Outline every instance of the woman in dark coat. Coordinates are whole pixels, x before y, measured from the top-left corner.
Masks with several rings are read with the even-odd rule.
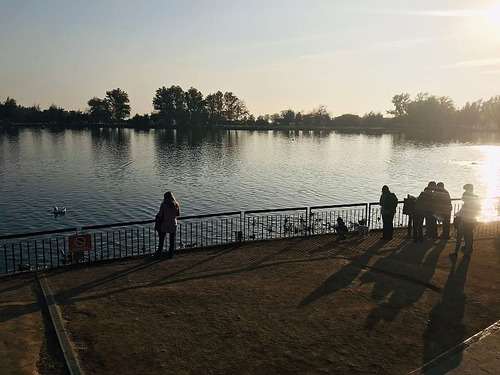
[[[382,186],[382,192],[379,203],[381,207],[381,211],[383,223],[383,234],[381,239],[386,240],[392,240],[393,236],[393,220],[395,215],[398,202],[396,195],[392,193],[387,185]]]
[[[169,191],[164,194],[164,200],[161,205],[158,213],[156,216],[156,226],[159,236],[159,240],[158,249],[153,257],[160,258],[162,253],[165,237],[168,232],[170,235],[170,244],[167,258],[172,258],[174,254],[177,225],[177,217],[180,216],[180,205],[175,199],[174,195]]]

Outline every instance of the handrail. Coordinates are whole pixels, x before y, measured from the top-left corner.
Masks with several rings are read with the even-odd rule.
[[[378,200],[377,202],[369,202],[328,205],[292,207],[284,208],[234,211],[212,214],[207,214],[186,216],[182,216],[177,219],[181,221],[207,218],[212,217],[229,216],[245,214],[256,214],[270,212],[276,212],[299,211],[304,210],[308,211],[331,208],[339,208],[365,206],[367,210],[368,216],[371,214],[371,207],[379,204]],[[5,240],[17,238],[30,237],[53,234],[72,232],[77,233],[79,229],[84,230],[91,230],[108,228],[113,227],[139,225],[154,223],[154,219],[147,219],[149,220],[144,220],[105,224],[94,225],[59,229],[55,230],[42,231],[5,235],[0,236],[0,240]],[[461,201],[461,198],[451,198],[451,202]],[[397,204],[404,203],[404,200],[399,200]],[[370,217],[367,217],[368,221],[370,223]],[[498,199],[498,197],[493,197],[493,199]]]
[[[72,231],[76,231],[76,228],[66,228],[62,229],[45,231],[33,232],[17,234],[8,235],[0,236],[0,240],[10,239],[22,237],[27,237],[45,235],[51,234],[64,233]]]
[[[252,214],[270,212],[279,212],[294,211],[307,210],[308,207],[303,206],[305,207],[286,208],[274,209],[270,209],[252,210],[244,211],[246,215],[247,214]]]
[[[315,210],[329,208],[333,208],[350,207],[365,206],[369,203],[355,203],[351,204],[344,204],[328,205],[312,206],[311,205],[310,210]]]

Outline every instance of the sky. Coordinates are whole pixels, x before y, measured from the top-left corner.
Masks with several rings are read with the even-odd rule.
[[[482,0],[469,1],[455,0],[300,0],[160,0],[156,1],[102,0],[0,0],[0,103],[10,96],[23,106],[39,105],[43,110],[54,104],[67,110],[86,110],[88,100],[93,97],[103,98],[108,90],[120,88],[128,93],[133,115],[153,112],[152,100],[158,87],[179,85],[186,91],[193,86],[206,95],[219,91],[231,91],[245,102],[250,112],[256,116],[288,110],[308,112],[323,104],[333,117],[348,113],[362,116],[370,111],[384,113],[393,108],[391,101],[395,94],[409,93],[413,99],[420,92],[451,97],[458,109],[467,103],[500,95],[500,1]]]

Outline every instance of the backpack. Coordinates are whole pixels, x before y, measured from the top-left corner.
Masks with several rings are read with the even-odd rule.
[[[398,200],[397,196],[393,193],[389,193],[386,199],[386,205],[388,210],[393,211],[395,212],[398,204]]]

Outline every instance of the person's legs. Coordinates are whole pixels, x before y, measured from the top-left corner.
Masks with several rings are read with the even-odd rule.
[[[423,216],[420,214],[415,214],[413,218],[413,241],[416,242],[423,242]]]
[[[391,240],[393,236],[393,223],[394,213],[390,214],[388,214],[382,215],[383,223],[383,234],[382,238],[387,240]]]
[[[456,241],[455,250],[454,254],[458,254],[460,250],[461,246],[462,238],[464,234],[464,224],[461,222],[458,227],[457,230],[456,237]]]
[[[388,238],[391,239],[393,238],[393,225],[394,213],[393,213],[389,215],[388,216]]]
[[[388,216],[383,214],[382,217],[383,226],[382,239],[388,239]]]
[[[160,257],[162,253],[164,245],[164,241],[165,239],[166,233],[160,232],[158,232],[159,236],[159,239],[158,248],[154,255],[156,257]]]
[[[175,233],[170,233],[169,240],[169,248],[168,257],[169,259],[173,257],[174,255],[175,245],[175,241],[176,233],[174,232]]]
[[[469,255],[472,253],[473,249],[473,234],[474,224],[468,223],[464,225],[464,229],[463,234],[465,245],[464,253],[465,255]]]
[[[450,227],[451,213],[450,213],[443,215],[443,221],[441,238],[448,239],[450,238]]]
[[[426,236],[431,239],[433,239],[437,237],[437,222],[435,216],[431,214],[427,216],[426,217]]]

